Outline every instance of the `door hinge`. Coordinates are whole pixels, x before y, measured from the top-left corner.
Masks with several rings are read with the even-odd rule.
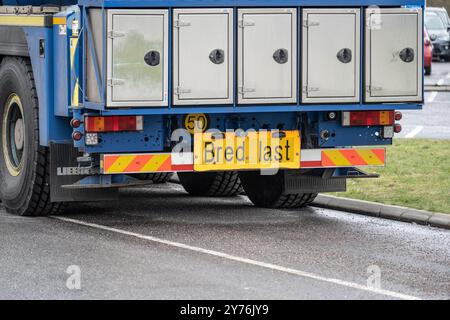
[[[177,28],[186,27],[191,26],[191,23],[190,22],[186,22],[178,20],[175,20],[174,23],[174,27]]]
[[[121,38],[126,36],[126,34],[125,33],[112,30],[108,31],[108,38],[112,39],[117,38]]]
[[[256,89],[252,88],[248,88],[241,86],[238,90],[240,94],[251,93],[257,92],[256,91]]]
[[[183,94],[188,94],[192,92],[190,89],[184,89],[180,87],[176,87],[175,90],[175,94],[179,96]]]
[[[320,22],[316,21],[312,21],[308,19],[305,19],[303,22],[303,26],[306,28],[318,26],[320,25]]]
[[[320,91],[320,89],[316,87],[303,86],[303,93],[307,94],[309,93],[316,92]]]
[[[377,86],[373,86],[371,85],[367,87],[367,92],[369,93],[382,91],[383,89],[383,87]]]
[[[107,85],[111,87],[124,85],[125,84],[125,80],[119,79],[108,79],[107,84]]]
[[[247,20],[240,20],[239,23],[239,27],[242,28],[253,26],[255,26],[255,22]]]
[[[383,23],[381,19],[381,17],[377,16],[374,17],[372,16],[367,19],[366,25],[369,29],[370,30],[381,30],[382,26],[383,28]]]

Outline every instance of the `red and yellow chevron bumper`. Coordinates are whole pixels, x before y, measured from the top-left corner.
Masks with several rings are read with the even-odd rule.
[[[322,167],[348,167],[371,166],[381,166],[385,164],[385,149],[356,149],[352,150],[326,150],[322,152]]]
[[[147,173],[170,172],[194,172],[194,161],[192,153],[181,154],[160,153],[162,154],[106,154],[101,156],[101,172],[104,174],[124,174]],[[334,168],[353,167],[376,166],[384,166],[386,162],[386,150],[382,148],[368,149],[359,148],[361,149],[324,149],[302,150],[300,168],[319,168]]]

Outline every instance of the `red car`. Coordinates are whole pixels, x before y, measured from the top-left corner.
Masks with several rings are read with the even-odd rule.
[[[433,46],[430,38],[426,29],[424,31],[424,63],[425,75],[431,75],[432,69],[433,48]]]

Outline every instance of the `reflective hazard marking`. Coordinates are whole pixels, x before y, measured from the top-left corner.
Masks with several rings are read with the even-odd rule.
[[[194,157],[193,153],[177,154],[164,153],[162,154],[110,154],[102,156],[101,167],[103,174],[120,174],[143,173],[174,172],[194,172]],[[386,150],[381,148],[376,149],[318,149],[302,150],[301,155],[301,168],[329,168],[352,167],[377,166],[384,166],[386,161]]]
[[[333,149],[322,151],[322,167],[342,167],[365,166],[383,166],[385,163],[385,149],[358,149],[338,150]]]
[[[106,174],[132,173],[167,172],[172,172],[171,154],[146,154],[144,155],[105,155],[103,161],[103,173]]]

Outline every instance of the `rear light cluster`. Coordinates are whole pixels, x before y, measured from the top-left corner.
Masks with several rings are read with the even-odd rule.
[[[143,116],[112,116],[104,117],[88,116],[85,117],[84,128],[86,133],[85,140],[86,145],[97,145],[99,142],[98,133],[115,132],[122,132],[143,131]],[[75,130],[72,135],[73,141],[79,141],[82,139],[83,135],[81,131],[77,130],[81,125],[82,121],[78,119],[72,119],[70,124]]]
[[[86,116],[85,119],[85,128],[86,132],[91,133],[113,132],[132,131],[143,131],[143,116],[120,116],[98,117],[94,117]]]
[[[395,121],[395,115],[393,111],[359,111],[355,112],[343,112],[343,119],[342,126],[385,126],[394,125]]]
[[[352,112],[342,112],[342,124],[344,127],[359,126],[383,126],[382,135],[386,139],[393,138],[394,133],[400,133],[402,130],[402,126],[395,121],[400,121],[403,117],[401,112],[387,111],[356,111]]]

